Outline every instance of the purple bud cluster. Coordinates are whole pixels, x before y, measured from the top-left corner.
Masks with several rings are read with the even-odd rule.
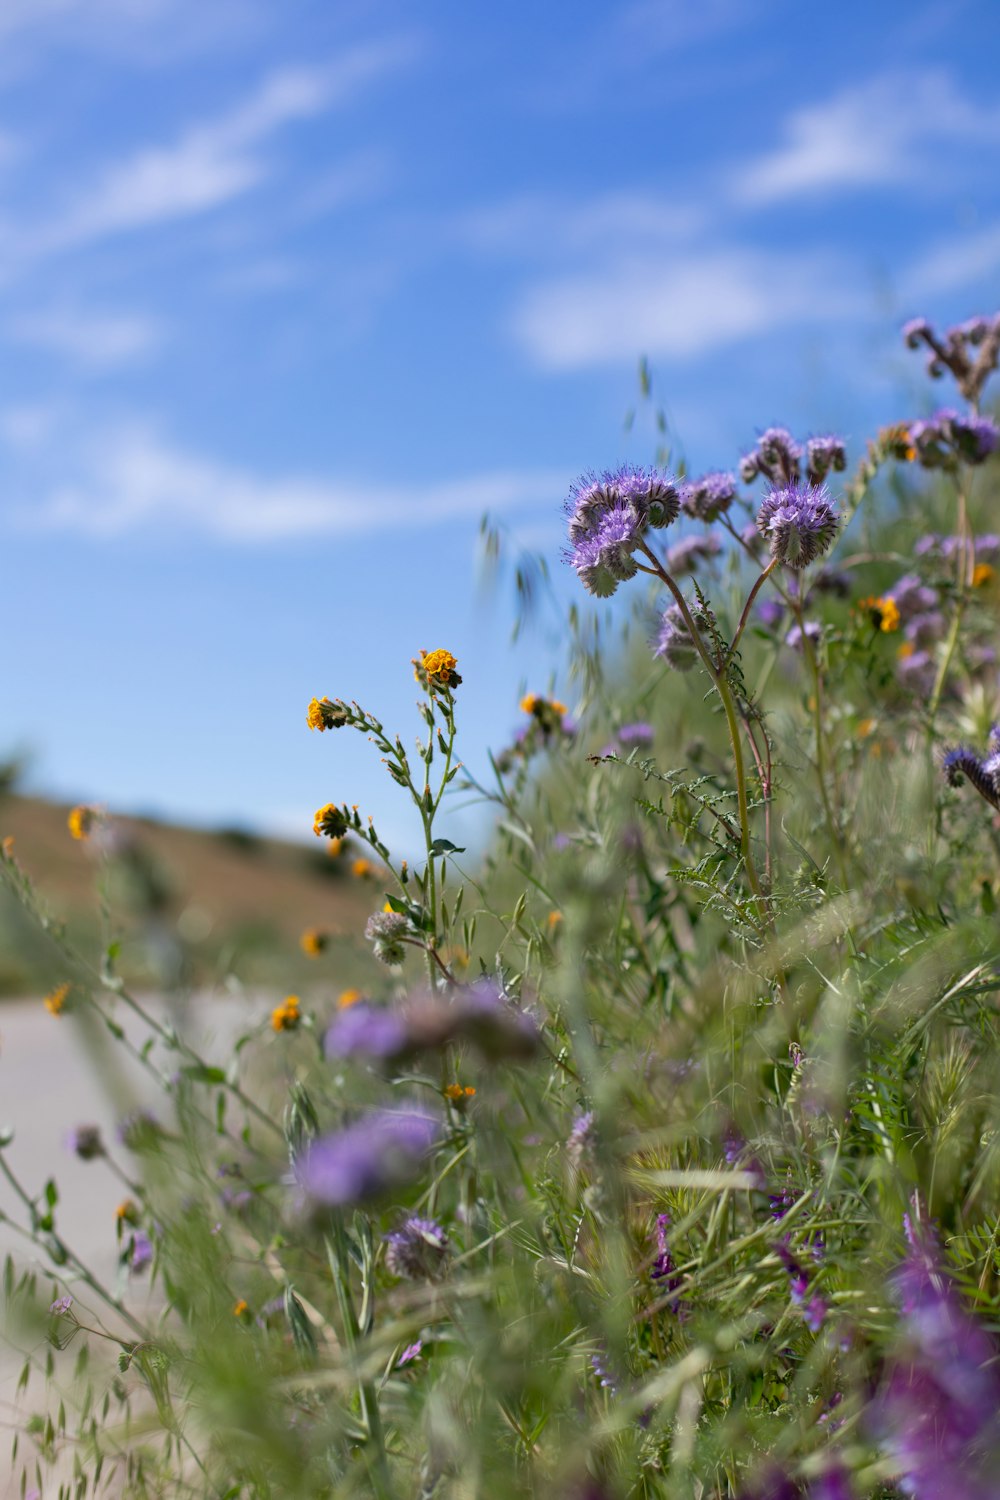
[[[995,451],[1000,441],[1000,430],[992,420],[972,414],[964,415],[950,408],[942,408],[928,419],[915,421],[908,425],[908,434],[918,462],[926,469],[955,468],[959,463],[980,464]]]
[[[990,317],[976,317],[948,329],[940,336],[926,319],[916,318],[905,324],[901,332],[908,347],[916,351],[923,343],[928,352],[927,371],[932,378],[941,378],[946,370],[951,373],[963,397],[970,402],[977,401],[990,374],[996,369],[1000,352],[1000,312]]]
[[[602,598],[612,596],[620,583],[634,576],[638,568],[633,555],[649,529],[664,527],[676,518],[680,506],[677,488],[671,477],[653,468],[625,465],[616,470],[584,476],[572,486],[566,505],[569,522],[569,547],[565,556],[590,594]]]
[[[414,1179],[441,1134],[441,1123],[436,1117],[414,1109],[381,1110],[361,1118],[341,1131],[315,1139],[296,1163],[297,1177],[308,1201],[320,1207],[343,1207],[379,1196]]]
[[[741,459],[740,476],[747,484],[762,476],[774,488],[786,488],[803,484],[814,486],[821,484],[831,472],[842,472],[846,467],[846,449],[843,439],[832,434],[808,438],[805,450],[784,427],[771,427],[761,434],[755,447]]]
[[[803,568],[827,551],[836,537],[839,520],[825,487],[811,485],[794,485],[769,491],[758,510],[756,524],[761,535],[768,543],[772,558],[785,565],[797,569]]]
[[[386,1250],[386,1266],[390,1274],[400,1279],[419,1280],[434,1280],[442,1274],[451,1255],[451,1245],[445,1230],[434,1220],[410,1215],[398,1228],[385,1236]]]
[[[679,493],[681,510],[693,519],[705,522],[713,521],[728,510],[736,497],[736,477],[730,472],[712,471],[692,481],[685,481],[680,487]]]
[[[943,759],[942,768],[950,786],[959,786],[966,778],[984,800],[996,810],[1000,810],[1000,724],[994,724],[989,735],[987,756],[982,759],[967,747],[956,747],[947,752]]]
[[[654,655],[664,660],[677,671],[689,671],[696,665],[698,658],[697,647],[679,606],[673,603],[663,614],[654,648]]]

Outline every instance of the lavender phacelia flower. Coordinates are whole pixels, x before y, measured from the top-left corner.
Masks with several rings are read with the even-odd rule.
[[[720,541],[714,533],[709,532],[702,535],[694,535],[684,538],[668,550],[666,556],[667,571],[676,576],[681,576],[694,571],[699,561],[711,559],[719,554],[722,549]]]
[[[937,610],[913,616],[906,625],[904,633],[907,640],[919,647],[925,647],[934,644],[944,636],[947,627],[947,623],[943,614]]]
[[[712,471],[695,480],[683,482],[679,491],[681,507],[688,516],[704,522],[713,521],[729,509],[736,495],[736,478],[732,473],[721,471]]]
[[[676,487],[668,476],[655,469],[626,465],[598,476],[589,475],[573,484],[565,506],[569,517],[569,546],[565,559],[574,567],[585,588],[596,597],[608,597],[638,570],[633,555],[648,528],[665,526],[677,516],[679,503]]]
[[[409,925],[407,918],[401,912],[376,912],[368,919],[365,930],[365,937],[374,944],[374,956],[380,961],[390,966],[401,964],[405,954],[405,948],[402,940],[403,934],[407,932]]]
[[[654,644],[654,655],[663,659],[676,670],[687,671],[693,668],[698,660],[698,650],[679,605],[673,603],[662,615],[658,636]]]
[[[910,441],[916,452],[917,461],[926,469],[953,468],[959,461],[974,465],[984,461],[1000,445],[1000,430],[991,419],[974,415],[964,415],[949,407],[936,412],[931,418],[910,423],[908,427]]]
[[[785,645],[794,649],[801,647],[804,638],[815,644],[822,638],[822,627],[818,621],[806,621],[804,629],[797,623],[791,627],[785,637]]]
[[[404,1366],[414,1361],[419,1358],[422,1351],[422,1340],[418,1340],[404,1348],[395,1364],[397,1368]]]
[[[585,1160],[593,1156],[595,1119],[593,1111],[586,1111],[576,1117],[565,1145],[566,1157],[573,1171],[579,1172]]]
[[[783,602],[777,599],[766,598],[757,605],[756,613],[759,621],[764,628],[770,630],[779,624],[784,614],[785,608]]]
[[[942,769],[950,786],[960,786],[963,778],[967,779],[985,801],[995,809],[1000,809],[1000,737],[995,726],[990,736],[990,754],[983,760],[967,747],[957,747],[947,752],[943,759]]]
[[[654,731],[651,725],[645,722],[640,721],[621,726],[616,732],[616,737],[620,745],[624,747],[647,747],[653,743],[654,737]]]
[[[105,1155],[105,1149],[100,1129],[97,1125],[85,1124],[74,1128],[68,1139],[68,1146],[81,1160],[90,1161]]]
[[[132,1235],[126,1251],[126,1255],[130,1273],[136,1275],[141,1274],[152,1262],[154,1255],[152,1243],[147,1233],[141,1229],[136,1229]]]
[[[800,480],[802,449],[787,429],[773,426],[762,433],[754,449],[741,460],[740,473],[743,480],[748,483],[761,475],[774,485],[795,485]]]
[[[887,596],[893,599],[902,621],[906,621],[916,615],[925,613],[934,609],[938,601],[936,591],[924,584],[916,574],[908,574],[899,579],[895,585],[887,591]]]
[[[918,695],[926,695],[932,691],[936,680],[937,670],[936,664],[930,653],[925,650],[917,650],[906,656],[901,656],[896,665],[896,675],[901,686]]]
[[[385,1260],[387,1270],[395,1277],[412,1280],[435,1279],[442,1274],[451,1255],[451,1246],[446,1232],[437,1221],[410,1215],[399,1227],[385,1236],[386,1248]]]
[[[590,1364],[601,1388],[608,1390],[612,1397],[617,1396],[618,1392],[618,1386],[610,1367],[610,1361],[606,1349],[597,1349],[599,1350],[590,1356]]]
[[[806,476],[808,483],[815,485],[821,483],[831,471],[842,472],[846,467],[846,450],[844,440],[840,437],[832,434],[809,438],[807,445],[807,471]]]
[[[996,368],[1000,351],[1000,314],[989,317],[975,317],[953,326],[942,335],[938,335],[927,320],[922,318],[912,319],[903,326],[902,333],[909,348],[916,349],[923,343],[929,351],[927,365],[928,373],[934,378],[939,378],[947,368],[951,372],[962,395],[970,402],[976,402],[991,372]]]
[[[440,1136],[441,1125],[438,1119],[420,1110],[380,1110],[361,1118],[343,1130],[314,1140],[296,1163],[298,1179],[308,1199],[317,1206],[340,1207],[364,1201],[408,1182],[417,1176],[424,1161]]]
[[[352,1057],[361,1056],[387,1061],[403,1055],[408,1050],[409,1036],[405,1021],[398,1015],[386,1008],[359,1002],[344,1009],[340,1010],[327,1030],[324,1039],[324,1054],[328,1057]]]
[[[768,543],[772,557],[782,564],[797,569],[803,568],[827,551],[835,539],[839,525],[839,519],[824,486],[793,486],[769,491],[762,502],[756,520],[758,530]]]

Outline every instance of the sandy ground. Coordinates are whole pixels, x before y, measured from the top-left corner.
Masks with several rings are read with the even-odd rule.
[[[118,1045],[108,1052],[106,1032],[71,1015],[52,1017],[38,999],[28,1002],[8,1001],[0,1005],[0,1126],[12,1128],[16,1136],[3,1155],[30,1196],[40,1193],[48,1177],[55,1177],[59,1191],[56,1230],[102,1282],[113,1287],[118,1283],[115,1209],[128,1191],[105,1160],[79,1161],[67,1144],[72,1129],[83,1123],[99,1125],[108,1143],[115,1141],[115,1125],[128,1110],[144,1105],[163,1115],[155,1084],[136,1062],[123,1069]],[[225,1059],[233,1036],[264,1016],[271,1002],[261,997],[212,997],[193,999],[185,1015],[173,1014],[164,1002],[143,1000],[161,1020],[172,1019],[209,1059]],[[10,1466],[9,1447],[4,1435],[22,1427],[26,1414],[39,1409],[43,1383],[39,1375],[32,1378],[26,1397],[14,1394],[25,1346],[12,1347],[17,1331],[6,1328],[0,1341],[0,1497],[20,1495],[19,1481]],[[19,1269],[35,1265],[44,1287],[53,1273],[52,1261],[4,1223],[0,1223],[0,1256],[13,1255]],[[27,1215],[9,1184],[0,1178],[0,1211],[24,1225]],[[116,1015],[137,1045],[148,1034],[140,1023],[118,1010]],[[125,1300],[141,1307],[147,1295],[144,1282],[126,1289]],[[68,1374],[72,1367],[73,1350],[55,1355]],[[129,1154],[117,1148],[115,1155],[127,1166]],[[79,1299],[93,1301],[91,1293],[78,1288]],[[75,1290],[63,1283],[52,1294]],[[41,1500],[48,1500],[49,1487],[44,1487]]]

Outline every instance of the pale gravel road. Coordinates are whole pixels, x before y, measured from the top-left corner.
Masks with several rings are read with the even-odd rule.
[[[105,1028],[85,1025],[73,1015],[51,1017],[40,1000],[0,1002],[0,1126],[13,1128],[16,1137],[4,1156],[29,1193],[38,1193],[49,1176],[58,1183],[57,1229],[62,1237],[104,1283],[114,1287],[118,1275],[114,1210],[127,1191],[105,1161],[80,1162],[66,1145],[70,1133],[79,1123],[98,1124],[109,1144],[114,1142],[116,1124],[128,1110],[144,1104],[162,1116],[165,1108],[154,1084],[136,1062],[122,1070],[119,1046],[108,1055]],[[230,1051],[232,1038],[263,1018],[274,999],[258,996],[195,996],[183,1016],[173,1017],[207,1059],[225,1061]],[[15,1402],[14,1389],[23,1358],[10,1345],[10,1330],[0,1340],[0,1498],[19,1494],[19,1487],[9,1471],[9,1447],[2,1434],[38,1407],[40,1382],[33,1379],[28,1399]],[[0,1259],[10,1252],[21,1267],[34,1263],[40,1272],[52,1273],[47,1257],[0,1222]],[[0,1211],[24,1224],[25,1212],[8,1183],[0,1178]],[[136,1044],[148,1035],[140,1024],[119,1011],[116,1015]],[[172,1016],[164,1001],[143,1000],[162,1020]],[[126,1295],[141,1305],[146,1296],[138,1285]],[[114,1153],[127,1168],[129,1155],[119,1148]]]

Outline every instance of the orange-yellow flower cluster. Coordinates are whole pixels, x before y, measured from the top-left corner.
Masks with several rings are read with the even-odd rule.
[[[529,715],[539,716],[548,712],[560,718],[564,717],[568,712],[567,706],[555,699],[547,699],[538,695],[529,693],[521,700],[520,705],[521,710]]]
[[[361,990],[353,988],[349,988],[342,991],[338,998],[338,1007],[342,1009],[346,1009],[362,1000],[364,996]]]
[[[312,928],[304,930],[300,938],[300,947],[305,954],[310,957],[318,957],[324,952],[329,943],[329,934],[321,929]]]
[[[58,1016],[62,1011],[71,989],[70,983],[64,981],[45,997],[44,1002],[45,1007],[51,1015]]]
[[[86,805],[78,805],[71,809],[67,819],[67,825],[72,838],[79,841],[85,841],[89,838],[97,817],[96,809]]]
[[[271,1023],[275,1032],[290,1031],[297,1029],[301,1018],[299,997],[289,994],[282,1003],[273,1009],[271,1016]]]
[[[871,596],[858,602],[858,608],[868,613],[875,628],[887,634],[898,629],[900,622],[900,611],[891,595],[885,596]]]
[[[972,578],[972,585],[977,588],[984,587],[991,582],[995,575],[995,570],[989,563],[977,563],[974,568]]]
[[[335,804],[330,803],[325,805],[317,810],[314,816],[313,832],[318,836],[325,835],[333,839],[342,839],[347,831],[347,819],[342,809]]]
[[[469,1099],[475,1096],[476,1091],[475,1087],[458,1084],[449,1084],[443,1090],[444,1097],[456,1105],[463,1104]]]
[[[444,688],[454,689],[463,681],[457,671],[457,660],[451,652],[443,649],[437,649],[430,652],[421,651],[419,659],[413,659],[415,679],[426,689]]]

